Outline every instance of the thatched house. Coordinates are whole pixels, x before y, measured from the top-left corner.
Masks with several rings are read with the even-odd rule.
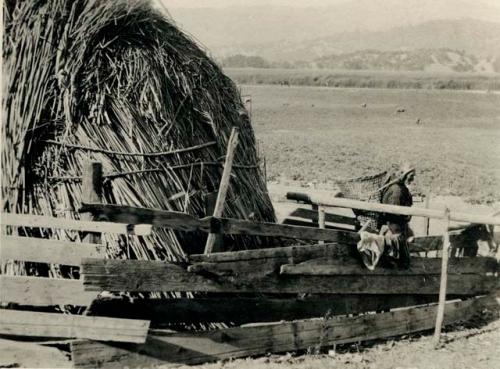
[[[259,166],[254,134],[236,86],[206,54],[168,19],[158,13],[145,1],[63,0],[14,1],[6,0],[4,4],[4,63],[2,155],[2,211],[50,215],[77,218],[81,199],[82,165],[89,159],[102,161],[106,175],[105,202],[181,211],[202,217],[206,215],[204,195],[218,189],[228,139],[233,126],[239,127],[240,132],[233,176],[224,215],[230,217],[274,221],[274,213]],[[181,259],[188,244],[184,235],[168,230],[160,230],[148,239],[124,240],[109,240],[109,253],[116,257],[159,259]],[[246,238],[232,246],[240,248],[259,247],[259,240]],[[204,238],[190,244],[190,252],[203,250]],[[67,233],[46,236],[65,238]]]

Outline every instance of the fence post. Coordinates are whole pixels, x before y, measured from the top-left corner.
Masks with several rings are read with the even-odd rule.
[[[325,208],[322,206],[318,206],[318,224],[320,229],[325,229]],[[319,244],[323,244],[326,242],[322,241],[319,241]]]
[[[449,235],[450,219],[450,212],[448,208],[446,208],[445,213],[445,218],[446,222],[445,229],[443,237],[442,258],[441,275],[440,281],[439,302],[437,312],[435,328],[434,337],[434,345],[436,348],[439,346],[440,340],[441,330],[444,318],[444,314],[446,298],[447,280],[448,254],[449,247],[450,243]]]
[[[424,232],[427,237],[429,234],[430,223],[430,219],[429,217],[425,217],[424,220]],[[426,193],[425,198],[425,208],[428,209],[430,204],[430,193]]]
[[[215,205],[213,216],[217,218],[222,217],[223,212],[227,193],[229,186],[230,179],[232,168],[233,161],[236,149],[238,142],[238,129],[234,126],[227,144],[227,149],[224,166],[223,172]],[[209,254],[213,252],[214,245],[216,240],[216,234],[212,233],[209,233],[206,243],[205,247],[204,254]]]
[[[94,161],[89,161],[84,164],[82,179],[82,202],[91,203],[102,203],[102,195],[103,173],[102,163]],[[101,243],[101,234],[91,232],[84,237],[83,241],[90,243]],[[89,213],[81,215],[82,220],[99,220],[96,217]]]

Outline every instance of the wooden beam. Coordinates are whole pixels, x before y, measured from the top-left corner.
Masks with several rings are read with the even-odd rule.
[[[403,215],[419,216],[437,219],[445,219],[445,212],[440,210],[392,205],[370,202],[361,201],[343,198],[320,196],[304,194],[311,199],[311,202],[317,205],[355,209]],[[500,225],[500,217],[471,214],[455,212],[450,212],[450,221],[484,224]]]
[[[223,172],[220,183],[213,216],[218,218],[222,217],[225,205],[226,196],[229,188],[233,162],[238,142],[238,128],[233,127],[228,141]],[[215,251],[223,251],[221,250],[214,250],[214,246],[216,238],[216,234],[210,231],[206,242],[204,254],[209,254]]]
[[[216,322],[239,325],[248,323],[303,319],[336,315],[345,315],[373,311],[386,311],[392,308],[397,308],[425,304],[438,301],[438,295],[380,295],[367,297],[366,295],[308,295],[303,298],[282,298],[268,297],[262,294],[258,297],[214,297],[170,299],[154,299],[150,300],[123,298],[100,298],[95,300],[89,308],[89,315],[151,320],[151,327],[158,328],[164,327],[169,328],[176,324],[186,324]]]
[[[98,162],[86,162],[84,164],[82,178],[82,201],[89,202],[100,203],[102,202],[103,182],[103,170],[102,163]],[[85,235],[83,241],[90,243],[101,243],[101,233],[92,232]],[[93,214],[81,214],[81,220],[88,221],[95,221],[104,220],[102,216],[97,216]]]
[[[185,364],[198,364],[210,361],[241,357],[302,350],[312,347],[349,343],[402,335],[427,330],[433,327],[436,310],[436,305],[397,310],[386,313],[329,319],[299,320],[299,321],[231,328],[211,331],[178,333],[150,334],[145,344],[141,345],[127,344],[109,344],[92,341],[77,341],[71,344],[72,358],[76,368],[90,367],[117,368],[126,366],[133,367],[153,366],[170,363]],[[473,314],[486,306],[496,307],[497,303],[490,296],[481,298],[447,303],[445,324],[450,324],[469,319]]]
[[[359,242],[359,235],[355,232],[326,229],[319,229],[315,227],[305,227],[262,222],[254,222],[245,220],[222,218],[212,218],[212,227],[217,227],[223,234],[231,234],[261,236],[279,237],[308,240],[325,241],[353,244]]]
[[[281,266],[280,273],[287,275],[388,275],[398,275],[402,276],[419,275],[441,274],[441,258],[428,258],[412,257],[410,267],[408,270],[391,269],[378,266],[375,270],[371,271],[359,263],[355,263],[347,260],[332,260],[318,259],[307,261],[297,264],[286,264]],[[487,257],[466,257],[450,259],[448,274],[473,274],[486,275],[488,272],[493,274],[498,272],[498,263],[495,258]]]
[[[68,241],[26,237],[19,237],[2,235],[0,238],[1,245],[0,256],[0,261],[13,260],[69,265],[79,266],[83,258],[105,258],[105,246],[100,244],[82,243]]]
[[[308,227],[317,227],[317,224],[307,220],[303,220],[290,218],[286,218],[279,224],[290,225]],[[342,231],[354,231],[354,228],[350,226],[346,225],[345,226],[341,225],[337,226],[336,225],[326,224],[325,227],[327,229]]]
[[[321,229],[325,229],[325,211],[324,207],[320,206],[318,208],[318,227]],[[324,241],[319,241],[320,244],[324,244]]]
[[[150,224],[155,227],[160,227],[171,228],[180,231],[196,231],[203,227],[204,223],[191,215],[181,212],[137,207],[109,204],[83,203],[78,212],[90,212],[96,215],[103,215],[111,221],[116,222],[130,224]]]
[[[355,218],[342,215],[334,214],[325,212],[325,221],[332,223],[343,224],[351,226],[355,226],[357,222]],[[318,222],[319,218],[318,216],[318,212],[311,209],[301,208],[296,208],[290,215],[290,216],[303,218],[312,220],[313,221]]]
[[[424,232],[427,237],[429,235],[430,223],[430,219],[429,217],[425,217],[424,220]],[[427,210],[429,208],[430,202],[430,193],[427,193],[425,196],[424,206]]]
[[[320,245],[300,245],[283,247],[248,250],[244,250],[233,252],[227,252],[213,253],[209,255],[199,254],[195,254],[188,256],[191,263],[202,262],[231,262],[252,260],[271,259],[278,258],[286,260],[291,258],[295,262],[301,261],[313,258],[326,257],[338,257],[353,254],[357,251],[352,245],[342,245],[335,243]]]
[[[81,280],[70,279],[48,278],[20,276],[12,276],[0,275],[0,302],[5,303],[14,303],[22,305],[39,306],[67,305],[88,306],[93,299],[97,296],[97,293],[85,291]]]
[[[103,317],[94,317],[56,313],[47,313],[32,311],[19,311],[7,309],[0,309],[0,334],[7,335],[37,337],[78,338],[92,339],[102,341],[108,341],[141,343],[145,342],[149,327],[149,321],[141,320],[124,319]]]
[[[442,260],[440,281],[439,302],[436,318],[435,327],[434,337],[434,342],[436,349],[439,344],[442,326],[444,318],[444,314],[446,299],[447,288],[448,272],[448,264],[450,244],[449,232],[450,222],[449,210],[447,210],[446,222],[444,231],[443,240],[443,247],[441,259]]]
[[[139,225],[122,224],[109,222],[98,222],[86,221],[63,218],[35,215],[27,214],[1,213],[0,220],[2,226],[8,225],[13,226],[35,228],[53,228],[73,230],[78,231],[107,233],[130,234],[141,236],[145,236],[151,234],[151,225],[147,225],[143,224]]]
[[[238,274],[238,278],[220,275],[209,277],[189,272],[181,266],[159,261],[129,260],[112,260],[84,259],[82,266],[85,290],[90,291],[128,291],[132,292],[165,291],[219,292],[224,293],[238,292],[259,293],[294,293],[367,294],[435,294],[439,289],[439,275],[412,275],[408,276],[388,275],[336,276],[281,276],[277,274],[267,275],[257,278],[243,274]],[[497,287],[497,278],[493,276],[474,275],[450,275],[448,294],[467,295],[489,292]]]

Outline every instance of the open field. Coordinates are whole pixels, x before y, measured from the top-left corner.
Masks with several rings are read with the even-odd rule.
[[[225,68],[224,72],[232,78],[238,84],[258,84],[281,85],[286,84],[300,86],[312,86],[358,88],[419,89],[481,90],[485,91],[500,90],[500,73],[465,73],[439,72],[390,71],[337,70],[321,69],[293,69],[265,68]]]
[[[317,181],[326,183],[336,180],[377,173],[404,160],[411,162],[417,169],[417,180],[415,192],[459,196],[471,202],[492,203],[500,200],[500,94],[452,91],[386,89],[339,89],[311,87],[258,86],[242,85],[242,95],[251,95],[252,120],[261,149],[267,160],[267,176],[270,181],[289,179],[307,182]],[[397,108],[404,108],[406,112],[396,113]]]

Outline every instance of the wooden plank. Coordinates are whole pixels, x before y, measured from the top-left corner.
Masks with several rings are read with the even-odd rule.
[[[427,237],[429,234],[430,223],[430,219],[429,217],[425,217],[424,220],[424,232]],[[428,209],[430,204],[430,193],[428,193],[425,196],[424,208]]]
[[[210,216],[213,215],[215,209],[218,193],[216,192],[210,192],[212,193],[208,193],[205,197],[205,207],[206,211],[205,212],[206,216]],[[220,233],[215,233],[215,240],[214,249],[217,250],[222,251],[224,246],[224,235]],[[214,250],[211,251],[214,252]]]
[[[0,334],[7,335],[38,337],[79,338],[93,339],[103,341],[108,341],[141,343],[145,342],[149,327],[149,321],[141,320],[124,319],[103,317],[94,317],[55,313],[47,313],[32,311],[21,311],[6,309],[0,309]]]
[[[332,260],[318,259],[307,261],[297,264],[286,264],[281,266],[279,273],[289,275],[392,275],[418,275],[441,274],[441,258],[428,258],[412,257],[409,270],[390,269],[379,266],[374,270],[370,271],[360,263],[355,263],[344,260]],[[478,274],[497,273],[499,264],[495,258],[487,257],[466,257],[450,259],[448,273],[451,274]]]
[[[82,201],[89,202],[102,203],[103,181],[103,170],[102,163],[98,162],[86,162],[84,165],[82,179]],[[101,234],[92,232],[85,235],[83,242],[94,243],[101,243]],[[81,214],[81,220],[88,221],[93,221],[104,220],[102,216],[97,216],[93,214]]]
[[[312,221],[294,219],[290,218],[285,218],[281,224],[287,225],[291,225],[307,227],[317,227],[317,224],[310,222]],[[355,231],[353,230],[355,229],[350,226],[346,225],[345,227],[343,226],[336,226],[328,224],[324,226],[326,227],[324,228],[329,229],[343,231]]]
[[[48,278],[20,276],[12,276],[0,275],[0,302],[5,303],[14,303],[22,305],[39,306],[66,305],[88,306],[93,299],[98,295],[94,292],[85,291],[81,280]]]
[[[120,205],[108,204],[83,203],[78,212],[90,212],[96,215],[101,215],[105,217],[110,221],[129,224],[150,224],[156,227],[163,227],[186,232],[199,230],[203,224],[200,220],[188,214],[180,212]]]
[[[82,273],[84,277],[84,286],[87,291],[128,291],[132,292],[161,291],[227,292],[272,293],[310,293],[355,294],[361,293],[372,294],[435,294],[439,289],[439,275],[407,275],[320,276],[303,276],[299,275],[287,276],[276,274],[266,275],[259,278],[254,278],[243,273],[237,277],[218,275],[212,278],[189,272],[181,266],[159,261],[129,260],[110,260],[84,259],[82,266]],[[475,275],[450,275],[449,288],[449,294],[468,295],[489,292],[497,286],[497,277]]]
[[[434,335],[434,344],[437,349],[439,344],[442,326],[444,318],[444,314],[446,299],[447,288],[448,274],[448,266],[450,243],[449,232],[450,224],[450,220],[449,211],[447,208],[446,223],[443,238],[443,247],[441,260],[442,260],[441,272],[440,281],[439,302],[437,312]]]
[[[36,228],[55,228],[79,231],[107,233],[130,234],[141,236],[145,236],[151,234],[151,225],[142,224],[138,225],[114,223],[110,222],[98,222],[86,221],[63,218],[44,216],[27,214],[1,213],[0,222],[2,226],[8,225],[13,226]]]
[[[310,198],[311,202],[317,205],[346,208],[395,214],[426,217],[436,219],[445,219],[445,212],[440,210],[392,205],[370,202],[361,201],[343,198],[312,195],[304,194]],[[449,215],[451,221],[483,224],[500,225],[500,216],[489,216],[456,212],[450,211]]]
[[[171,328],[173,324],[191,324],[196,323],[219,322],[239,325],[249,323],[304,319],[316,317],[353,314],[371,311],[386,311],[392,308],[404,307],[425,304],[438,301],[438,295],[379,295],[367,297],[366,295],[307,295],[302,298],[282,298],[268,297],[262,294],[258,297],[224,297],[216,296],[209,298],[154,299],[150,300],[123,298],[100,298],[94,301],[89,308],[89,315],[151,320],[151,327],[157,328],[166,327]]]
[[[82,243],[69,241],[48,239],[25,237],[8,236],[2,235],[0,238],[1,245],[0,256],[1,261],[11,260],[37,262],[79,266],[83,258],[105,258],[105,246],[100,244]]]
[[[325,212],[325,221],[331,223],[344,224],[352,226],[355,226],[357,222],[355,218],[336,214]],[[311,209],[301,208],[296,208],[290,215],[290,216],[303,218],[311,220],[318,223],[318,212]]]
[[[355,232],[326,229],[320,229],[313,227],[305,227],[262,222],[254,222],[245,220],[222,218],[212,218],[212,227],[217,227],[221,233],[228,234],[233,234],[289,238],[309,240],[326,241],[352,244],[359,242],[359,235]]]
[[[205,332],[150,334],[145,344],[141,345],[109,344],[92,341],[78,341],[71,344],[73,362],[76,368],[93,367],[110,368],[159,365],[169,363],[197,364],[224,359],[301,350],[316,346],[326,346],[396,336],[429,329],[433,327],[436,310],[436,305],[391,311],[387,313],[329,319],[299,320],[299,321],[231,328]],[[447,303],[445,324],[450,324],[469,319],[473,314],[486,306],[495,307],[497,303],[490,296],[481,298]]]
[[[356,252],[355,246],[347,245],[342,245],[335,243],[320,245],[301,245],[282,247],[261,249],[249,250],[244,250],[233,252],[229,252],[213,253],[209,255],[197,254],[190,255],[189,260],[194,263],[197,262],[224,262],[237,261],[258,260],[272,258],[281,258],[285,260],[292,257],[295,262],[309,259],[329,256],[334,257],[344,256]]]
[[[233,127],[227,144],[224,167],[220,183],[213,216],[218,218],[222,217],[225,205],[226,196],[229,188],[233,162],[238,142],[238,128]],[[215,232],[210,232],[207,239],[205,247],[204,254],[209,254],[215,251],[224,251],[222,250],[214,250],[215,241],[217,236]]]

